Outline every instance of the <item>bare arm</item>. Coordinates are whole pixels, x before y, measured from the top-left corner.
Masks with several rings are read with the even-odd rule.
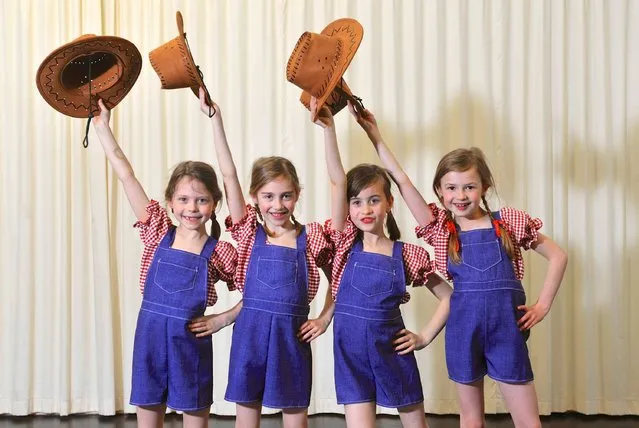
[[[420,350],[430,344],[441,331],[445,325],[449,316],[450,306],[450,297],[453,291],[449,284],[436,274],[431,274],[426,285],[439,301],[437,308],[427,325],[417,334],[407,329],[400,330],[397,335],[398,337],[393,343],[400,356],[416,350]]]
[[[559,288],[567,266],[568,258],[567,253],[551,239],[539,232],[537,241],[531,247],[549,261],[548,266],[542,290],[536,303],[530,306],[522,305],[517,308],[526,312],[519,320],[519,326],[521,330],[526,330],[531,328],[545,318],[551,307]]]
[[[339,231],[343,230],[348,211],[348,202],[346,199],[346,176],[341,159],[338,146],[333,116],[328,107],[323,106],[315,123],[324,129],[325,153],[325,158],[331,184],[331,210],[332,228]],[[313,117],[317,105],[317,101],[313,96],[311,99],[311,117]]]
[[[100,108],[100,115],[93,118],[94,128],[107,158],[118,178],[123,185],[124,190],[128,200],[138,220],[143,222],[148,219],[148,214],[146,208],[150,202],[143,188],[135,176],[134,172],[129,162],[114,137],[111,129],[109,125],[110,117],[110,113],[101,99],[97,102]]]
[[[393,180],[398,186],[403,198],[417,222],[420,226],[424,226],[432,222],[434,216],[421,194],[416,188],[395,157],[383,140],[374,115],[368,110],[358,113],[349,101],[349,110],[354,117],[367,134],[373,145],[383,165],[390,173]]]
[[[216,112],[211,119],[213,129],[214,143],[216,154],[223,180],[227,202],[232,221],[236,223],[244,217],[246,210],[246,205],[231,152],[229,148],[225,133],[222,117],[221,110],[218,105],[213,104]],[[200,106],[202,111],[208,116],[209,108],[205,100],[204,90],[200,87]]]
[[[450,297],[453,291],[449,284],[436,274],[430,274],[427,286],[439,301],[437,308],[427,325],[419,332],[424,341],[424,346],[430,344],[441,331],[445,325],[449,315],[450,305]]]
[[[335,303],[332,296],[330,283],[326,293],[324,306],[319,316],[315,319],[308,320],[299,328],[297,335],[299,341],[306,342],[310,342],[325,332],[332,320],[335,308]]]
[[[242,300],[227,311],[217,314],[213,314],[199,317],[190,321],[187,328],[197,336],[195,337],[201,337],[213,334],[225,327],[235,322],[236,319],[243,305],[243,301]]]

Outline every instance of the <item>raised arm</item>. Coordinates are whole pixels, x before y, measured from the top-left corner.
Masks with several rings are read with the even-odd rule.
[[[213,108],[215,112],[211,118],[211,122],[213,127],[214,143],[216,154],[223,180],[226,198],[231,218],[234,224],[244,217],[246,209],[245,201],[237,174],[236,168],[227,141],[224,128],[221,111],[218,105],[214,103]],[[209,107],[205,100],[204,89],[200,88],[199,92],[201,109],[208,117],[209,111]]]
[[[333,116],[330,110],[327,106],[323,106],[319,113],[317,120],[314,123],[323,128],[324,132],[325,150],[325,157],[331,185],[331,210],[332,228],[339,231],[343,230],[348,212],[348,204],[346,190],[346,176],[341,159],[338,146]],[[317,98],[311,97],[311,116],[312,118],[317,107]]]
[[[530,306],[522,305],[517,308],[525,313],[520,319],[518,323],[521,330],[528,330],[545,318],[551,307],[560,285],[567,266],[568,258],[567,253],[550,238],[538,232],[538,240],[531,247],[549,261],[548,266],[542,290],[536,303]]]
[[[433,218],[433,214],[421,194],[416,188],[395,157],[383,140],[374,115],[368,110],[358,113],[349,101],[348,106],[351,113],[367,134],[373,145],[383,165],[390,173],[393,180],[398,186],[401,194],[415,219],[420,226],[424,226],[432,222]]]
[[[148,214],[146,208],[150,201],[141,185],[135,176],[134,172],[129,162],[114,137],[109,124],[110,118],[110,112],[100,99],[98,103],[100,110],[100,115],[93,118],[94,128],[108,160],[120,181],[123,185],[125,193],[134,212],[138,220],[143,222],[148,219]]]

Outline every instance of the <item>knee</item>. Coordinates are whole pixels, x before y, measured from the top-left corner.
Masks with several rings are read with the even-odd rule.
[[[484,420],[483,417],[479,418],[475,417],[464,417],[463,414],[460,418],[460,428],[486,428],[486,425]]]
[[[540,421],[538,420],[536,421],[532,421],[532,422],[519,425],[520,424],[515,424],[517,428],[521,427],[522,428],[541,428],[542,426]]]

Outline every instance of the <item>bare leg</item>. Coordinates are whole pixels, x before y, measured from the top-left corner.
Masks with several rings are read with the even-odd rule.
[[[184,412],[183,417],[183,428],[207,428],[208,424],[210,411],[210,406],[205,408],[197,411],[191,412]]]
[[[352,428],[375,428],[375,418],[376,420],[375,406],[375,402],[364,402],[366,403],[345,404],[345,412],[346,426]]]
[[[307,408],[293,408],[289,409],[283,409],[283,428],[308,428],[308,421]]]
[[[485,428],[484,411],[484,381],[482,379],[470,384],[466,384],[456,383],[456,387],[460,406],[460,428]]]
[[[428,428],[426,421],[423,402],[403,407],[398,409],[400,419],[404,428]]]
[[[511,414],[515,427],[520,428],[541,428],[539,413],[537,395],[533,382],[525,384],[507,384],[502,382],[498,382],[504,400]]]
[[[137,426],[140,428],[162,428],[163,426],[164,418],[166,410],[166,404],[160,404],[162,405],[150,406],[138,406],[136,411],[137,415]]]
[[[261,408],[261,402],[257,402],[253,403],[242,403],[244,404],[236,403],[236,419],[235,428],[259,428],[260,424]]]

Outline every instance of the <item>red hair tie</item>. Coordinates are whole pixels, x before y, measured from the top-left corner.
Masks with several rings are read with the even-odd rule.
[[[505,227],[504,222],[501,220],[493,219],[492,222],[493,225],[497,236],[499,238],[501,238],[501,230],[500,226]]]
[[[460,247],[459,243],[459,239],[456,237],[457,233],[457,230],[455,224],[452,220],[447,220],[446,225],[447,229],[451,235],[455,236],[455,252],[459,252]]]

